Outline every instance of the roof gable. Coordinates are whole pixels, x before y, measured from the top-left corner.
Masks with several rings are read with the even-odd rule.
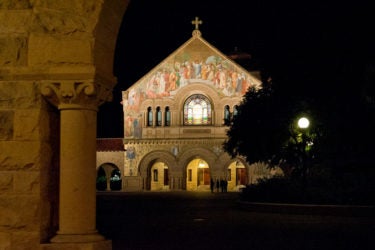
[[[194,31],[192,37],[144,76],[133,85],[126,91],[130,94],[133,92],[141,92],[145,95],[147,99],[151,98],[160,98],[168,96],[173,96],[177,89],[186,85],[193,81],[197,81],[216,86],[219,93],[224,96],[243,95],[250,86],[260,88],[261,84],[260,80],[229,58],[201,37],[200,32]]]

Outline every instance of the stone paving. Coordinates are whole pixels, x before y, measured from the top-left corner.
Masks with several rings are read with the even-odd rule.
[[[374,217],[362,217],[309,215],[254,212],[241,209],[237,206],[239,193],[182,192],[164,192],[156,193],[152,192],[132,193],[98,193],[97,204],[97,219],[98,229],[103,235],[112,240],[114,250],[142,249],[282,249],[374,249],[373,238],[375,234],[375,222]]]

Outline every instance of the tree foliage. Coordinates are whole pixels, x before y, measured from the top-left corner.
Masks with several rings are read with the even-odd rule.
[[[296,96],[289,96],[284,93],[273,88],[271,84],[267,84],[261,89],[250,89],[245,95],[238,108],[238,115],[233,118],[229,129],[227,133],[228,139],[224,144],[224,150],[234,157],[238,155],[244,156],[250,164],[258,161],[267,162],[271,165],[276,165],[280,163],[288,164],[296,167],[301,166],[301,158],[306,148],[306,143],[312,140],[313,136],[317,134],[316,127],[310,127],[308,131],[304,131],[304,143],[302,143],[302,134],[296,127],[297,118],[303,115],[313,119],[314,113],[309,102],[304,97],[303,99]]]
[[[224,145],[224,150],[233,157],[240,155],[245,157],[249,163],[261,161],[273,164],[285,163],[297,168],[302,166],[301,162],[303,154],[309,157],[310,165],[316,164],[333,169],[341,170],[347,166],[356,167],[368,166],[375,163],[372,144],[375,139],[374,129],[375,125],[375,108],[362,100],[360,95],[350,89],[342,89],[335,95],[331,96],[317,90],[313,95],[275,88],[270,84],[265,84],[261,90],[252,89],[248,90],[238,108],[238,115],[231,120],[230,127],[227,133],[228,138]],[[302,116],[307,116],[311,122],[309,129],[305,131],[298,130],[296,125],[297,119]]]
[[[237,110],[238,114],[233,117],[230,128],[227,133],[228,139],[224,145],[224,149],[234,157],[238,155],[246,156],[248,162],[264,161],[268,161],[277,154],[283,143],[288,137],[287,131],[288,129],[287,122],[289,118],[282,109],[280,105],[280,101],[274,94],[273,89],[268,85],[259,90],[253,88],[248,91],[245,95]]]

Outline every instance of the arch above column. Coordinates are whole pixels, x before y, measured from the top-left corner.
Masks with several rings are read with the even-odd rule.
[[[139,164],[139,171],[141,176],[147,176],[147,171],[153,161],[158,161],[156,160],[163,159],[160,161],[162,161],[167,164],[169,169],[173,172],[174,172],[177,166],[176,158],[175,157],[172,153],[165,151],[153,151],[142,158]]]
[[[215,153],[208,149],[203,147],[197,147],[190,149],[183,152],[181,156],[180,155],[178,161],[180,166],[184,166],[186,168],[187,165],[191,160],[199,157],[206,161],[210,168],[215,169],[215,162],[217,158],[217,156]]]

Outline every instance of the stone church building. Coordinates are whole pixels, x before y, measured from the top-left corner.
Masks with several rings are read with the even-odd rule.
[[[122,189],[126,190],[133,186],[143,187],[143,183],[149,184],[147,175],[154,171],[152,167],[160,161],[168,167],[169,187],[187,186],[183,178],[187,171],[186,164],[194,160],[183,151],[191,150],[181,144],[176,144],[178,138],[168,139],[166,132],[163,139],[153,141],[154,145],[162,141],[159,153],[150,151],[148,155],[139,146],[151,136],[148,131],[149,127],[142,127],[142,138],[135,138],[141,132],[137,129],[129,130],[133,135],[120,139],[125,141],[125,148],[134,147],[134,158],[130,151],[123,151],[120,158],[112,154],[106,156],[120,159],[115,161],[109,159],[102,163],[97,162],[96,132],[97,114],[99,106],[112,100],[112,91],[117,82],[113,67],[117,38],[129,0],[95,0],[38,1],[21,0],[17,1],[0,1],[0,249],[33,249],[50,250],[73,249],[112,249],[112,242],[97,232],[96,223],[96,191],[95,184],[99,166],[110,163],[121,172]],[[209,168],[217,170],[219,166],[214,163],[215,155],[206,155],[210,148],[204,145],[202,140],[201,148],[207,148],[207,151],[196,151],[195,155],[204,160]],[[212,96],[204,95],[211,103],[211,124],[204,128],[216,133],[216,108],[213,104],[220,95]],[[170,117],[171,125],[179,119],[180,115],[172,112],[179,106],[168,104],[170,108]],[[172,146],[178,145],[178,155],[174,155],[167,142]],[[182,126],[179,130],[194,129],[194,126]],[[154,98],[147,105],[154,108],[151,103],[161,100]],[[144,106],[138,106],[138,114],[142,112]],[[170,90],[170,98],[176,95]],[[130,160],[136,165],[128,165]],[[155,127],[155,131],[163,127]],[[163,102],[169,98],[163,97]]]
[[[191,191],[209,191],[211,180],[215,182],[226,179],[229,191],[237,191],[246,184],[253,183],[260,177],[265,177],[275,174],[269,171],[264,164],[256,164],[250,165],[241,157],[233,159],[222,149],[231,116],[235,116],[239,105],[248,87],[261,88],[259,72],[249,72],[209,43],[203,38],[199,28],[200,21],[196,18],[192,23],[196,26],[191,38],[130,87],[122,93],[122,101],[124,117],[124,138],[108,139],[97,139],[97,166],[98,176],[97,181],[104,184],[97,190],[111,190],[134,191],[148,190],[153,191],[182,190]]]

